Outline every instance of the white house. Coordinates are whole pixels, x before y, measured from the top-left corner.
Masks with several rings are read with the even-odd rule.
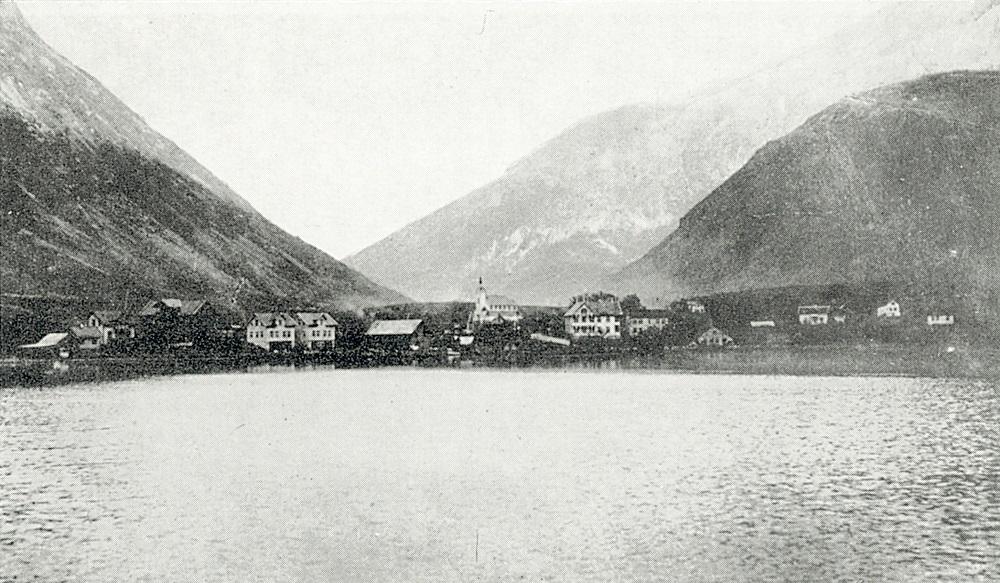
[[[626,315],[628,326],[629,335],[635,337],[648,330],[664,330],[669,324],[669,319],[670,311],[663,309],[640,309],[628,312]]]
[[[711,327],[697,338],[697,344],[701,346],[717,347],[721,347],[729,345],[733,343],[733,339],[718,328],[714,327]]]
[[[705,305],[699,300],[686,300],[686,306],[689,312],[694,313],[705,313],[706,311]]]
[[[266,313],[255,313],[246,326],[246,338],[248,343],[262,348],[269,351],[282,350],[288,350],[294,348],[296,344],[296,335],[297,319],[287,312],[268,312]]]
[[[623,314],[621,307],[617,298],[609,295],[589,296],[577,299],[564,314],[564,321],[566,332],[574,339],[589,337],[616,340],[621,338]]]
[[[901,316],[901,309],[899,303],[894,300],[891,300],[886,304],[877,308],[877,317],[884,318],[897,318]]]
[[[830,305],[807,305],[798,307],[798,316],[800,324],[813,326],[820,325],[824,325],[828,324],[831,307]]]
[[[954,325],[955,321],[954,315],[946,314],[933,314],[927,316],[927,324],[930,326],[950,326]]]
[[[120,311],[95,311],[89,315],[86,326],[90,328],[95,328],[99,330],[100,334],[99,345],[107,345],[117,338],[135,338],[135,328]]]
[[[332,350],[335,346],[338,323],[328,312],[296,312],[295,317],[296,322],[295,333],[295,344],[308,351]]]
[[[470,325],[505,322],[519,322],[523,317],[516,302],[512,299],[503,295],[491,295],[487,293],[480,278],[480,285],[474,308],[469,319]]]

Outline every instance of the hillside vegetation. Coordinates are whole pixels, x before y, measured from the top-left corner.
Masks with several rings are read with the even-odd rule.
[[[765,146],[742,168],[688,213],[668,239],[613,278],[615,286],[650,296],[693,295],[797,285],[844,284],[859,288],[886,281],[930,302],[965,307],[978,317],[996,316],[1000,300],[1000,79],[1000,72],[955,72],[929,76],[851,96],[822,111],[790,134]]]

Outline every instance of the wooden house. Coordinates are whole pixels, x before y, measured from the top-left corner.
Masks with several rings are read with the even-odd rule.
[[[953,326],[955,323],[955,318],[953,314],[936,313],[934,314],[928,314],[926,320],[928,326]]]
[[[723,347],[733,344],[733,339],[721,330],[713,326],[698,336],[697,343],[699,346],[714,347]]]
[[[424,343],[424,328],[423,321],[419,319],[402,319],[400,320],[375,320],[366,331],[365,342],[368,348],[388,354],[402,354],[411,353],[421,348]]]
[[[294,314],[296,323],[295,332],[295,340],[297,346],[308,352],[319,351],[329,351],[335,349],[336,339],[336,333],[339,323],[327,312],[298,312]]]
[[[596,295],[576,299],[563,316],[566,333],[574,339],[587,338],[601,338],[611,340],[621,339],[622,329],[623,312],[617,298],[610,295]]]
[[[901,318],[901,305],[895,300],[891,300],[884,305],[877,307],[876,314],[878,318]]]
[[[102,331],[98,327],[81,326],[70,328],[70,334],[74,341],[74,345],[81,350],[90,351],[99,349],[102,345],[101,341],[103,337]]]
[[[189,346],[205,348],[210,347],[228,333],[231,328],[224,313],[206,300],[184,300],[173,298],[163,298],[149,301],[139,310],[136,320],[136,336],[149,345],[158,346]]]
[[[135,327],[131,320],[124,312],[118,311],[94,311],[88,315],[86,327],[95,328],[100,331],[100,337],[99,344],[103,346],[107,346],[117,339],[131,338],[135,338]]]
[[[797,308],[799,323],[802,325],[815,326],[828,324],[831,310],[831,305],[804,305]]]
[[[665,309],[642,309],[631,310],[625,314],[628,332],[631,337],[635,337],[649,330],[665,330],[669,324],[671,312]]]
[[[297,319],[287,312],[261,312],[254,314],[245,327],[246,340],[250,344],[271,352],[292,350],[296,344],[296,337]]]

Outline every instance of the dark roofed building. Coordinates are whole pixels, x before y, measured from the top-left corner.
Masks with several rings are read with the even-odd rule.
[[[230,333],[231,328],[224,313],[216,309],[214,305],[205,300],[184,300],[173,298],[164,298],[148,301],[139,311],[136,320],[136,334],[148,347],[189,346],[205,349],[211,349],[224,340]]]
[[[411,353],[422,345],[424,340],[424,328],[423,321],[418,319],[404,319],[400,320],[375,320],[368,329],[365,336],[365,343],[368,348],[385,354],[398,356]]]

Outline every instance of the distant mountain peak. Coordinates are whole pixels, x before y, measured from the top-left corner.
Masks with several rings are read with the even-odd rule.
[[[559,303],[642,256],[675,228],[680,217],[736,171],[764,144],[789,132],[822,108],[850,94],[936,72],[963,69],[994,69],[1000,67],[1000,0],[985,2],[906,2],[887,5],[862,22],[770,68],[692,94],[688,100],[663,104],[625,106],[581,120],[514,164],[501,178],[476,190],[346,259],[349,264],[378,281],[425,301],[461,298],[463,283],[483,274],[520,302]]]

